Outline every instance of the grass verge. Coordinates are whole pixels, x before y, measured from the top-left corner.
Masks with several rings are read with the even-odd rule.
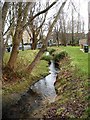
[[[48,62],[44,60],[40,60],[39,64],[36,67],[32,72],[31,74],[26,73],[25,70],[25,69],[33,60],[38,51],[36,50],[27,50],[23,51],[20,51],[15,68],[16,75],[20,76],[19,77],[19,80],[17,76],[11,76],[10,80],[8,80],[5,78],[5,74],[3,77],[4,78],[2,90],[3,96],[2,95],[3,99],[3,103],[8,103],[9,101],[10,105],[12,100],[12,102],[18,100],[20,96],[21,95],[28,90],[31,85],[43,77],[47,75],[49,70],[48,69]],[[10,55],[9,53],[5,53],[4,60],[4,64],[5,66],[8,60]]]
[[[62,60],[61,59],[59,64],[60,68],[60,73],[59,73],[56,81],[55,86],[57,92],[57,96],[55,102],[50,105],[47,109],[45,115],[46,118],[56,118],[54,119],[61,118],[66,118],[66,119],[70,118],[81,119],[79,118],[85,119],[89,119],[88,110],[89,112],[88,105],[88,54],[83,52],[79,50],[79,47],[72,47],[68,46],[70,47],[58,47],[60,48],[52,47],[58,51],[58,52],[63,50],[67,52],[69,56],[70,57],[67,57]]]

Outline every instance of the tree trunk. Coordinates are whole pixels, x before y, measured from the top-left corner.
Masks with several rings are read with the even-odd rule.
[[[4,45],[3,44],[2,54],[2,58],[4,56],[5,52],[6,46],[8,43],[9,36],[8,34]]]
[[[0,80],[2,80],[2,48],[3,44],[2,39],[3,41],[2,34],[2,17],[0,19]],[[2,16],[2,10],[1,5],[0,8],[0,16]],[[1,4],[1,3],[0,2],[0,4]],[[0,82],[0,84],[1,84],[1,83]],[[0,105],[0,107],[1,107],[1,106]]]
[[[74,44],[74,19],[73,14],[74,12],[72,8],[72,47]]]
[[[23,38],[21,38],[22,40],[21,39],[22,45],[22,51],[24,51],[24,45]]]
[[[59,41],[58,34],[58,30],[56,33],[57,45],[59,48]]]
[[[21,34],[21,31],[19,35],[19,31],[17,31],[14,37],[13,41],[14,41],[12,50],[9,61],[8,62],[7,67],[11,69],[14,69],[16,62],[19,51],[19,45],[22,38],[21,35],[22,37],[23,31]]]
[[[63,42],[64,46],[66,46],[66,32],[64,32],[63,37],[64,37],[64,41]]]
[[[18,55],[19,51],[19,45],[22,39],[22,35],[24,30],[23,31],[23,26],[26,22],[28,13],[29,7],[31,3],[27,3],[24,9],[24,12],[23,9],[23,4],[24,3],[20,2],[18,4],[18,9],[17,22],[15,32],[13,39],[13,46],[9,61],[8,62],[6,67],[8,67],[10,69],[14,69]],[[23,11],[23,15],[22,13]]]
[[[7,68],[14,69],[14,66],[16,62],[17,57],[19,52],[18,53],[18,48],[19,44],[16,45],[14,44],[10,58],[7,65],[9,67]]]
[[[37,43],[37,39],[35,35],[35,32],[33,32],[33,34],[32,45],[31,49],[34,50],[36,49]]]
[[[12,70],[14,69],[16,62],[19,51],[19,45],[22,37],[23,31],[21,31],[22,25],[21,21],[22,17],[21,15],[22,11],[22,3],[23,2],[19,3],[18,16],[17,21],[17,25],[15,31],[15,33],[13,39],[13,46],[12,50],[9,61],[8,62],[6,67],[7,67]]]
[[[37,46],[36,41],[32,43],[32,48],[30,49],[35,50]]]
[[[2,17],[2,31],[4,31],[4,27],[5,21],[7,14],[9,6],[9,2],[5,2],[2,9],[2,14],[3,12]]]
[[[31,73],[33,69],[39,61],[42,55],[46,49],[46,45],[45,47],[44,44],[38,53],[33,61],[27,68],[27,72]]]

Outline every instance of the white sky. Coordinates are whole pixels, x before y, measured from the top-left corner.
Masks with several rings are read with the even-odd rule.
[[[88,31],[88,3],[90,0],[72,0],[75,6],[76,8],[77,6],[77,14],[79,12],[78,8],[78,6],[80,10],[81,20],[83,20],[85,25],[85,28],[84,29],[86,34]],[[58,11],[58,7],[55,7],[56,10],[51,10],[53,9],[52,7],[50,11],[49,9],[49,16],[52,16],[50,15],[55,13],[55,11]],[[68,2],[71,0],[68,0],[66,7],[67,5],[68,7]],[[44,2],[47,0],[40,0]],[[68,13],[70,17],[71,14],[72,13]],[[66,1],[64,0],[58,0],[61,1]],[[55,0],[50,0],[52,2]],[[79,6],[80,4],[80,8]],[[59,6],[60,8],[60,5]],[[76,17],[77,17],[77,16],[76,15]]]
[[[90,0],[75,0],[71,0],[74,1],[75,4],[78,8],[79,2],[80,1],[80,11],[81,17],[84,21],[85,25],[85,32],[88,32],[88,3]],[[35,0],[38,1],[46,1],[44,0]],[[55,0],[50,0],[52,2]],[[26,0],[29,1],[33,1],[31,0]],[[59,0],[62,1],[66,1],[64,0]],[[9,1],[11,0],[7,0],[5,1]],[[17,0],[12,0],[15,1]],[[4,0],[2,0],[2,1],[3,1]],[[23,0],[21,0],[21,1],[22,1]],[[56,7],[56,9],[57,9],[57,8]]]
[[[80,0],[80,12],[81,16],[84,20],[85,24],[85,32],[89,31],[88,30],[88,1],[90,0]],[[78,3],[79,0],[76,0],[74,1]]]

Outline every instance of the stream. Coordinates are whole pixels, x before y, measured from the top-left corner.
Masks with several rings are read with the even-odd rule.
[[[54,87],[54,83],[56,80],[57,73],[56,75],[57,72],[54,65],[54,62],[52,61],[50,66],[49,67],[50,71],[49,72],[50,74],[44,78],[38,81],[38,82],[31,86],[31,89],[36,92],[40,94],[41,95],[43,99],[47,99],[49,102],[53,102],[54,101],[56,96],[56,92]]]
[[[17,103],[17,104],[11,106],[10,109],[5,111],[3,115],[3,119],[7,119],[10,118],[12,119],[17,118],[18,120],[20,119],[27,118],[25,119],[32,118],[33,118],[33,116],[36,110],[37,110],[44,107],[45,105],[45,104],[49,103],[47,104],[54,102],[55,100],[56,95],[57,97],[55,89],[54,84],[56,80],[57,72],[58,72],[56,68],[55,67],[54,61],[51,61],[51,63],[49,67],[49,71],[50,69],[49,73],[51,73],[44,78],[40,80],[31,86],[27,92],[23,95],[22,95],[20,100]]]

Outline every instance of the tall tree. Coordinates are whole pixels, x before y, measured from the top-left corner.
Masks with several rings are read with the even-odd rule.
[[[58,48],[59,46],[59,41],[60,37],[59,39],[59,33],[58,24],[57,24],[54,29],[53,37],[56,41]]]
[[[10,58],[7,65],[8,68],[13,69],[14,67],[14,65],[16,62],[17,57],[18,53],[19,45],[22,39],[22,37],[23,31],[21,31],[23,23],[24,25],[27,19],[28,10],[31,3],[28,4],[27,2],[26,5],[24,9],[24,13],[22,13],[23,10],[22,5],[23,7],[23,3],[19,2],[21,3],[18,3],[18,8],[19,6],[18,11],[17,24],[15,31],[15,33],[13,39],[13,46]]]
[[[2,77],[2,44],[3,46],[2,41],[2,17],[0,19],[0,81]],[[2,16],[2,5],[0,2],[0,16]],[[1,80],[0,83],[1,85]]]
[[[31,49],[33,49],[31,50],[36,49],[37,43],[39,41],[38,37],[40,33],[42,27],[44,23],[46,18],[47,12],[43,15],[41,16],[39,16],[31,22],[31,25],[27,26],[30,28],[28,29],[27,30],[30,36],[31,37],[30,31],[32,34],[32,44]],[[37,7],[40,8],[36,11],[40,12],[41,4],[41,2],[39,2],[39,6],[34,7],[34,9],[37,8]],[[29,15],[33,17],[34,15],[33,16],[34,12],[32,10],[31,8],[30,14],[32,15]],[[46,5],[46,7],[50,6],[48,5],[50,4]],[[34,11],[35,11],[36,10],[34,10]]]
[[[12,51],[10,57],[10,58],[6,67],[12,70],[12,68],[13,70],[17,59],[18,54],[19,50],[18,52],[19,45],[22,39],[22,36],[23,32],[28,25],[30,25],[33,20],[34,19],[41,14],[42,14],[48,11],[53,5],[57,3],[58,0],[57,0],[54,2],[49,6],[45,9],[37,13],[32,17],[29,17],[29,19],[27,23],[28,10],[31,4],[32,6],[33,2],[25,3],[19,2],[17,8],[18,8],[17,11],[18,15],[17,16],[17,20],[16,24],[15,33],[13,39],[13,46]]]
[[[72,7],[72,39],[71,44],[74,45],[74,11]]]
[[[61,37],[61,44],[65,46],[66,46],[66,24],[65,20],[66,22],[65,18],[65,14],[63,10],[59,18],[60,29],[59,27],[59,29]]]
[[[39,61],[42,55],[46,49],[48,43],[48,39],[50,36],[53,28],[57,21],[59,17],[59,15],[61,12],[66,3],[67,0],[64,1],[66,2],[63,2],[57,13],[57,14],[49,28],[49,30],[45,39],[42,47],[38,53],[33,61],[27,68],[27,72],[31,73],[32,71]]]
[[[8,2],[4,2],[4,4],[2,8],[2,14],[3,12],[2,17],[2,31],[4,31],[4,27],[6,18],[8,11],[10,3]]]
[[[9,12],[10,3],[8,2],[4,2],[4,3],[2,7],[2,14],[3,12],[2,17],[2,35],[4,34],[5,26],[7,18],[8,10]],[[3,59],[5,48],[5,46],[7,42],[7,39],[5,45],[4,43],[4,38],[2,41],[2,47],[1,45],[2,51],[2,59]],[[2,37],[2,38],[3,38],[4,37]]]

